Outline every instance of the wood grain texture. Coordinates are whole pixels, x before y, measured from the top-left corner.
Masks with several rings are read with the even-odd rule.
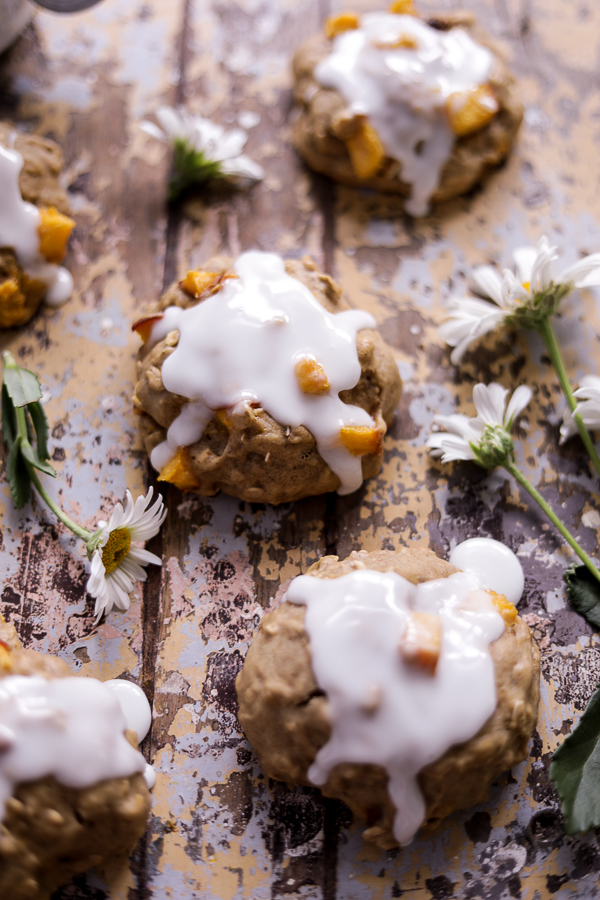
[[[599,639],[567,605],[560,577],[569,557],[553,531],[502,472],[487,474],[465,463],[451,468],[432,464],[423,446],[435,412],[472,411],[472,385],[478,380],[532,385],[535,397],[518,431],[518,463],[593,556],[597,549],[598,488],[577,438],[559,448],[558,431],[563,404],[536,335],[504,333],[479,344],[456,371],[436,333],[450,294],[465,289],[471,267],[488,261],[508,266],[511,249],[546,234],[565,251],[565,263],[599,248],[597,156],[599,9],[588,0],[465,0],[511,62],[528,112],[515,153],[484,187],[417,222],[400,213],[395,202],[337,186],[305,170],[288,143],[291,112],[290,53],[332,13],[348,6],[341,0],[107,0],[71,18],[40,12],[26,34],[0,61],[0,114],[21,129],[48,134],[63,144],[77,227],[67,263],[75,275],[76,295],[61,311],[43,310],[27,328],[1,335],[0,342],[42,377],[53,432],[51,448],[60,479],[51,487],[70,513],[91,526],[130,488],[136,494],[153,478],[139,444],[131,401],[137,338],[130,333],[130,321],[171,281],[213,254],[257,247],[296,257],[308,254],[341,282],[351,304],[372,311],[397,357],[406,388],[380,475],[351,497],[325,496],[273,509],[220,496],[208,501],[166,490],[169,517],[149,549],[163,557],[125,614],[114,612],[95,630],[81,550],[37,503],[17,514],[0,484],[2,581],[0,608],[30,646],[60,654],[78,671],[103,678],[122,676],[140,681],[153,703],[153,727],[143,749],[159,772],[149,830],[131,862],[82,877],[55,895],[62,900],[185,900],[189,898],[343,900],[475,898],[536,900],[597,897],[600,851],[596,835],[567,839],[547,771],[550,754],[580,714],[600,677]],[[294,790],[267,780],[237,724],[234,682],[253,630],[287,581],[325,553],[420,544],[446,556],[457,541],[476,534],[491,535],[516,550],[527,574],[522,609],[543,651],[542,714],[529,759],[494,786],[489,803],[451,817],[435,837],[386,854],[364,844],[345,807],[310,790]],[[261,116],[251,131],[247,151],[267,169],[266,181],[247,193],[215,191],[190,197],[177,209],[165,205],[168,154],[139,130],[139,122],[162,103],[182,103],[229,126],[247,109]],[[568,300],[557,328],[573,378],[598,371],[599,294],[584,290]],[[452,9],[453,0],[439,0],[434,9]],[[376,4],[359,0],[351,6],[364,11]]]

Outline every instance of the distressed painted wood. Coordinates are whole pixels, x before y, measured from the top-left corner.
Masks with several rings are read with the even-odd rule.
[[[351,303],[372,311],[397,357],[406,388],[381,474],[352,497],[327,496],[277,508],[245,504],[224,496],[205,501],[167,489],[169,516],[152,549],[164,558],[125,614],[114,612],[95,630],[80,549],[38,504],[16,514],[4,484],[0,484],[2,581],[0,607],[28,645],[59,654],[81,672],[103,678],[122,676],[141,681],[153,703],[154,724],[143,749],[159,771],[152,819],[133,860],[79,879],[56,897],[124,900],[208,898],[382,900],[386,898],[597,898],[600,852],[596,835],[565,839],[556,797],[546,776],[550,754],[581,712],[600,677],[599,639],[567,606],[560,578],[569,557],[551,529],[504,474],[432,464],[422,446],[435,412],[470,411],[473,382],[531,383],[535,396],[519,431],[519,463],[593,556],[597,549],[599,491],[577,439],[559,449],[557,433],[563,406],[538,338],[523,333],[491,337],[474,350],[457,373],[436,334],[448,297],[465,286],[470,267],[488,261],[510,264],[510,249],[546,233],[565,250],[565,263],[599,248],[597,157],[599,9],[589,0],[470,0],[469,5],[509,58],[528,110],[516,152],[484,188],[417,223],[399,213],[394,202],[338,187],[308,173],[287,144],[291,106],[289,55],[331,12],[348,6],[340,0],[177,0],[105,0],[98,7],[69,18],[40,12],[22,40],[0,60],[0,114],[20,128],[54,136],[64,147],[77,228],[68,261],[78,287],[74,299],[60,311],[42,311],[27,328],[2,335],[1,342],[40,374],[48,399],[57,497],[85,524],[93,525],[129,488],[137,494],[152,478],[140,446],[130,401],[137,339],[129,332],[131,320],[174,278],[213,254],[257,247],[297,257],[307,253],[341,281]],[[344,807],[309,790],[292,790],[266,779],[237,725],[234,681],[253,630],[286,581],[325,553],[420,544],[446,555],[456,542],[477,533],[497,537],[517,551],[527,574],[523,611],[543,651],[542,714],[529,759],[499,781],[486,805],[452,816],[435,837],[386,854],[365,845]],[[161,103],[178,102],[232,126],[247,109],[261,116],[250,132],[248,151],[268,169],[266,181],[247,194],[212,194],[190,198],[180,210],[165,207],[166,153],[139,130],[139,122]],[[558,330],[573,377],[598,371],[599,294],[587,290],[568,299]],[[355,9],[376,8],[364,0]]]

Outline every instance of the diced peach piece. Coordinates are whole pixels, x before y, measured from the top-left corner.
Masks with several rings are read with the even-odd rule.
[[[164,317],[163,313],[143,317],[136,321],[132,326],[132,331],[135,331],[141,338],[144,344],[150,339],[153,326]]]
[[[394,0],[389,7],[389,12],[394,14],[407,15],[417,15],[413,0]]]
[[[0,284],[0,303],[8,301],[20,292],[20,286],[16,279],[10,278]]]
[[[66,254],[68,241],[75,224],[74,220],[58,211],[55,207],[40,208],[40,223],[38,227],[38,233],[40,240],[40,252],[47,261],[53,263],[61,263]]]
[[[328,39],[332,39],[336,35],[349,30],[354,30],[359,28],[359,19],[358,14],[346,12],[328,18],[325,23],[325,34]]]
[[[236,277],[236,276],[220,272],[219,273],[200,270],[189,270],[183,280],[179,282],[179,287],[188,294],[193,297],[198,297],[207,291],[220,287],[222,282],[227,278]]]
[[[322,366],[313,359],[307,358],[302,358],[296,363],[295,370],[301,390],[307,394],[313,394],[317,395],[325,393],[331,388],[326,374]]]
[[[374,45],[376,48],[384,50],[388,50],[404,48],[409,49],[417,49],[419,45],[416,39],[411,35],[403,33],[396,37],[392,37],[388,39],[377,40]]]
[[[518,612],[516,607],[503,595],[490,590],[486,592],[490,595],[495,606],[502,617],[507,627],[514,625]]]
[[[161,470],[158,480],[171,483],[183,491],[189,491],[199,487],[199,483],[196,478],[191,467],[191,462],[188,449],[185,447],[179,447],[176,453],[169,463]]]
[[[348,138],[345,142],[355,174],[362,179],[367,179],[373,177],[379,169],[385,157],[385,152],[382,144],[374,128],[367,122],[363,120],[355,134]]]
[[[13,662],[12,658],[10,654],[10,648],[3,640],[0,644],[0,672],[11,672],[13,669]]]
[[[433,675],[436,669],[439,657],[442,637],[441,620],[439,616],[429,613],[412,611],[409,615],[406,629],[400,641],[400,652],[403,659],[408,663],[417,665]]]
[[[476,132],[488,124],[499,110],[499,103],[493,88],[488,84],[484,84],[471,91],[454,93],[449,96],[445,103],[446,112],[451,129],[457,137],[461,137]]]
[[[355,456],[369,455],[374,455],[380,452],[382,445],[383,434],[379,428],[368,426],[343,426],[340,431],[340,439],[342,444]]]

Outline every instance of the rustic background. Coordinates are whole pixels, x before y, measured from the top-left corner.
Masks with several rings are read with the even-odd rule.
[[[69,513],[90,527],[130,488],[137,495],[153,477],[139,443],[131,401],[137,339],[130,324],[169,281],[213,254],[256,247],[298,257],[307,253],[341,281],[351,303],[372,311],[397,357],[406,388],[381,475],[352,497],[327,496],[277,508],[245,504],[222,495],[208,502],[167,489],[169,516],[152,549],[164,558],[125,615],[115,611],[95,630],[81,549],[37,502],[17,514],[4,483],[0,486],[2,577],[0,611],[17,626],[25,645],[60,655],[80,672],[105,679],[120,676],[142,682],[154,706],[154,725],[143,749],[159,771],[149,829],[129,866],[117,863],[58,892],[57,898],[112,900],[280,897],[351,900],[383,898],[597,898],[600,857],[597,835],[567,839],[547,771],[550,754],[580,714],[600,677],[599,639],[567,606],[560,576],[569,558],[556,535],[503,473],[488,475],[470,465],[433,466],[422,446],[435,412],[471,411],[471,384],[496,378],[509,388],[528,381],[535,398],[522,422],[517,453],[522,467],[592,555],[597,552],[598,488],[578,439],[558,448],[558,425],[563,407],[539,340],[530,334],[506,334],[478,347],[457,373],[436,333],[450,292],[463,290],[470,267],[488,261],[510,264],[510,249],[545,233],[564,249],[564,264],[599,248],[598,179],[600,8],[593,0],[466,0],[511,61],[527,111],[518,146],[508,163],[484,188],[417,223],[401,214],[394,202],[336,186],[307,172],[288,144],[291,99],[289,63],[291,51],[345,3],[329,0],[107,0],[87,12],[68,17],[39,12],[23,37],[0,61],[0,114],[20,129],[50,135],[63,145],[76,225],[68,261],[77,288],[73,300],[60,311],[43,310],[27,328],[2,335],[2,344],[42,377],[52,429],[52,456],[60,477],[51,487]],[[421,544],[445,556],[457,541],[478,533],[500,539],[517,551],[527,575],[522,609],[543,651],[542,715],[529,760],[500,781],[486,805],[452,816],[436,837],[386,854],[365,845],[345,809],[310,790],[290,790],[265,778],[237,724],[234,681],[253,629],[283,583],[325,553]],[[172,210],[165,205],[168,154],[139,130],[139,122],[164,102],[181,103],[231,126],[248,110],[256,114],[247,149],[268,171],[267,179],[248,194],[200,196]],[[569,299],[557,327],[573,377],[598,371],[598,294],[586,291]]]

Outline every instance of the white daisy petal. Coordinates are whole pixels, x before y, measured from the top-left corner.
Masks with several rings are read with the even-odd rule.
[[[475,285],[477,292],[491,299],[500,306],[502,306],[502,282],[496,270],[491,266],[481,266],[474,269],[472,275],[472,280]]]
[[[537,251],[535,247],[528,246],[518,248],[513,252],[513,256],[519,279],[523,283],[530,283],[534,264],[537,256]]]
[[[473,392],[473,399],[479,418],[488,426],[502,425],[508,390],[496,383],[492,383],[491,385],[487,386],[480,384],[475,385]]]
[[[527,385],[521,385],[515,391],[508,404],[502,423],[507,430],[510,430],[513,422],[528,405],[532,397],[532,391]]]
[[[556,282],[562,284],[572,284],[576,287],[596,286],[600,284],[600,253],[595,253],[585,257],[574,264],[564,269],[557,278]]]

